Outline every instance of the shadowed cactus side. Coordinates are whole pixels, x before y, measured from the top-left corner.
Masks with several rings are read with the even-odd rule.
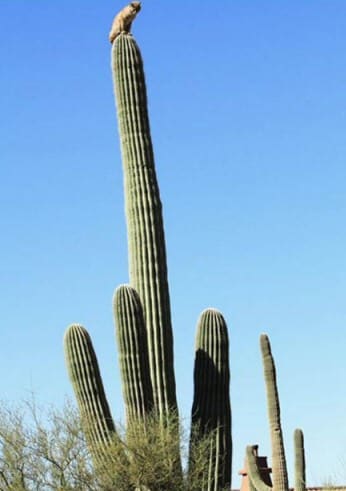
[[[231,480],[232,447],[231,432],[231,412],[229,390],[230,379],[229,366],[229,345],[227,327],[226,323],[221,313],[214,309],[207,309],[202,313],[197,326],[194,374],[194,396],[192,410],[192,424],[193,432],[190,438],[200,438],[210,434],[208,462],[205,467],[207,471],[201,478],[201,490],[214,491],[230,486]],[[193,466],[194,455],[190,455],[190,465]]]

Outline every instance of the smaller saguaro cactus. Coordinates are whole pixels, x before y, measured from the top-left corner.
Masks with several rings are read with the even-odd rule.
[[[306,491],[306,476],[305,457],[304,440],[304,436],[302,430],[297,428],[294,433],[294,441],[295,463],[295,491]]]
[[[276,370],[269,339],[265,333],[260,336],[260,344],[262,356],[267,397],[267,403],[270,431],[272,450],[272,486],[264,482],[262,478],[256,461],[257,449],[257,445],[249,445],[246,449],[246,454],[248,473],[251,481],[251,485],[258,491],[289,491],[288,477],[285,453],[281,423],[279,398],[276,375]],[[301,430],[299,432],[295,438],[296,476],[296,484],[298,479],[302,482],[302,475],[305,481],[305,465]],[[299,487],[297,491],[303,491]]]
[[[192,429],[191,438],[200,438],[210,434],[210,447],[208,458],[210,463],[204,467],[208,470],[208,475],[201,476],[201,490],[210,491],[216,491],[230,485],[231,481],[232,448],[231,431],[231,411],[229,391],[230,378],[229,365],[229,345],[227,327],[226,323],[221,313],[214,309],[206,309],[201,315],[197,326],[194,377],[194,396],[192,410]],[[193,466],[194,456],[190,452],[190,465]],[[191,449],[194,444],[191,440]]]
[[[279,396],[277,385],[276,370],[273,356],[272,355],[270,341],[266,334],[260,335],[260,343],[262,355],[267,398],[268,414],[272,447],[272,456],[273,488],[277,491],[286,491],[288,488],[288,477],[281,422]]]
[[[254,446],[248,446],[246,452],[249,476],[254,487],[259,491],[268,491],[272,489],[275,491],[288,491],[288,477],[280,415],[280,406],[277,385],[275,364],[273,358],[269,338],[265,333],[260,336],[260,344],[263,364],[267,398],[267,403],[271,442],[272,448],[272,478],[273,484],[272,488],[263,482],[258,469],[255,457]]]

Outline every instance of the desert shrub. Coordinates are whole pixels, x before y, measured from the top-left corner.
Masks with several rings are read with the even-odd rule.
[[[51,408],[44,410],[33,399],[22,404],[12,405],[4,402],[0,403],[0,490],[22,491],[27,490],[39,491],[54,490],[64,491],[75,490],[85,491],[98,489],[96,476],[92,468],[90,456],[81,427],[77,411],[68,401],[61,410]]]
[[[205,474],[205,467],[210,450],[210,435],[202,438],[192,438],[190,443],[188,434],[175,414],[171,415],[167,427],[163,428],[158,418],[153,415],[147,417],[146,421],[133,421],[127,430],[118,424],[117,429],[120,437],[110,441],[107,451],[99,462],[93,462],[84,436],[78,411],[70,402],[66,402],[62,409],[51,407],[46,409],[36,404],[35,399],[20,404],[12,405],[4,402],[0,403],[0,491],[46,491],[50,490],[65,491],[148,491],[201,491],[201,475]],[[189,450],[193,456],[193,465],[187,468]],[[182,464],[183,474],[176,471]],[[179,461],[182,455],[183,464]]]

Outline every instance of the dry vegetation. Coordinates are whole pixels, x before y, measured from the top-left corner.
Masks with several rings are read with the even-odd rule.
[[[33,399],[20,405],[0,404],[0,491],[46,491],[51,490],[68,491],[72,490],[87,491],[130,491],[194,491],[201,490],[201,476],[209,471],[204,468],[210,449],[209,438],[203,438],[193,445],[194,465],[179,478],[180,454],[186,463],[189,449],[189,438],[176,417],[172,417],[170,423],[170,431],[162,431],[162,427],[154,416],[150,418],[144,423],[133,423],[127,431],[118,427],[118,431],[123,438],[110,442],[108,451],[101,463],[94,465],[82,431],[80,419],[77,411],[71,403],[66,403],[61,411],[54,408],[45,410],[38,406]]]

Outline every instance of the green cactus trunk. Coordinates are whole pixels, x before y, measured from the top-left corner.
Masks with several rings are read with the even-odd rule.
[[[147,106],[146,88],[141,54],[133,36],[123,33],[117,37],[112,50],[112,63],[114,84],[117,106],[124,175],[130,275],[130,283],[139,294],[144,310],[148,340],[150,371],[155,409],[162,418],[171,410],[177,411],[176,393],[173,366],[173,343],[167,274],[166,255],[161,204],[155,169]]]
[[[120,286],[116,291],[114,297],[114,312],[116,328],[116,336],[117,340],[124,399],[128,425],[133,420],[144,420],[146,415],[153,410],[153,397],[150,376],[148,354],[146,333],[143,312],[139,297],[136,291],[128,286]]]
[[[263,480],[257,465],[256,457],[257,453],[257,446],[247,446],[246,453],[249,477],[254,487],[259,491],[288,491],[288,477],[280,415],[280,406],[277,385],[275,365],[268,336],[265,334],[260,335],[260,344],[263,364],[267,398],[267,406],[269,422],[272,451],[272,486],[268,486]]]
[[[288,491],[288,477],[280,414],[280,408],[275,365],[268,336],[263,333],[260,338],[260,343],[263,362],[265,382],[266,386],[268,412],[270,427],[270,431],[272,451],[272,482],[266,481],[258,466],[257,457],[257,453],[258,445],[250,445],[246,447],[246,459],[248,474],[251,485],[258,491]],[[306,491],[305,482],[305,458],[303,433],[301,429],[296,429],[294,435],[295,457],[295,491]]]
[[[68,372],[75,394],[78,404],[84,430],[89,445],[94,458],[96,462],[102,461],[109,445],[116,436],[116,432],[115,427],[105,393],[96,356],[91,339],[86,329],[82,326],[78,324],[72,324],[67,330],[64,337],[64,347],[66,364]]]
[[[296,429],[294,433],[294,440],[295,462],[295,491],[306,491],[306,477],[305,458],[304,441],[304,437],[303,433],[301,429]]]
[[[213,309],[207,309],[202,313],[197,326],[195,363],[194,370],[194,397],[192,411],[192,428],[201,438],[210,435],[210,443],[208,475],[201,476],[201,491],[216,491],[231,485],[232,444],[231,435],[231,412],[229,392],[230,375],[229,370],[229,346],[227,328],[225,321],[221,313]],[[190,454],[190,465],[193,465],[194,456]],[[193,441],[189,447],[193,449]]]
[[[267,398],[267,403],[270,431],[272,450],[272,469],[273,491],[288,491],[288,478],[283,436],[280,415],[280,406],[277,385],[275,363],[271,352],[271,348],[268,336],[263,333],[260,338],[260,342],[263,364]]]

